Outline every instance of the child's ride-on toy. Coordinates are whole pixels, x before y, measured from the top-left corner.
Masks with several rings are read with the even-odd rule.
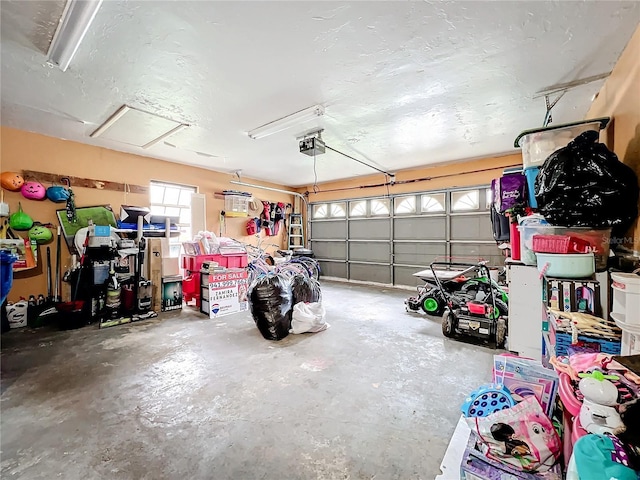
[[[448,303],[442,291],[463,296],[471,300],[485,301],[492,291],[497,294],[497,298],[507,305],[508,297],[505,291],[494,281],[490,277],[483,261],[477,264],[455,264],[440,262],[434,262],[439,266],[445,265],[447,268],[431,268],[412,274],[425,282],[425,284],[417,287],[418,294],[408,298],[405,302],[407,311],[417,311],[421,309],[428,315],[441,316]],[[436,281],[436,275],[441,282]]]

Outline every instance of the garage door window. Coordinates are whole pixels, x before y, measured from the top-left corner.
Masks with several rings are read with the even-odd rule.
[[[479,209],[479,190],[466,190],[464,191],[456,191],[452,192],[452,211],[470,211]]]
[[[327,218],[328,214],[328,206],[325,204],[319,204],[313,206],[313,218],[316,219],[322,219]]]
[[[416,212],[416,196],[407,196],[405,197],[398,197],[394,199],[395,209],[395,214],[412,214]]]
[[[366,216],[367,212],[367,201],[357,201],[355,202],[350,202],[350,217],[361,217]]]
[[[421,196],[421,213],[437,213],[445,211],[445,193],[437,193],[433,194],[426,194]]]
[[[490,209],[491,205],[493,201],[493,193],[491,189],[486,189],[485,193],[486,201],[486,205],[485,205],[487,209]]]
[[[330,216],[335,218],[339,218],[346,217],[346,203],[332,203],[334,204],[330,204]]]
[[[375,199],[370,201],[370,211],[372,216],[388,215],[390,210],[389,207],[389,199]]]

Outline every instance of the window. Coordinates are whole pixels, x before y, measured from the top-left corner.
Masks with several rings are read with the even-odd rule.
[[[150,207],[152,215],[167,215],[178,218],[177,224],[180,231],[180,236],[170,238],[170,244],[171,256],[178,256],[180,251],[180,242],[191,240],[192,236],[191,227],[191,195],[197,192],[197,187],[152,181],[150,182]]]
[[[406,197],[398,197],[394,199],[395,210],[395,214],[411,214],[416,212],[416,196],[408,196]]]
[[[388,215],[390,210],[389,207],[389,199],[374,199],[370,201],[370,209],[371,215],[375,216],[382,215]]]
[[[356,201],[354,202],[350,202],[350,216],[353,217],[359,217],[366,216],[367,212],[367,208],[366,201]]]
[[[318,204],[313,206],[313,213],[312,215],[314,219],[320,219],[327,218],[328,214],[328,208],[326,204]]]
[[[434,194],[426,194],[421,196],[421,213],[430,213],[445,212],[445,193],[436,193]]]
[[[465,191],[456,191],[452,192],[452,211],[462,211],[475,210],[479,209],[479,190],[467,190]]]
[[[333,217],[345,217],[346,215],[346,203],[334,203],[330,205],[330,216]]]
[[[486,208],[489,209],[490,209],[492,202],[493,204],[493,198],[492,191],[489,187],[489,189],[486,189],[486,194],[485,192],[486,198]]]

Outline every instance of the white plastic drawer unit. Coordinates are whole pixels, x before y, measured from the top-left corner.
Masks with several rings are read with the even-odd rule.
[[[615,321],[616,325],[622,329],[622,333],[621,351],[622,355],[631,355],[640,353],[640,276],[629,273],[619,273],[615,272],[610,274],[612,282],[611,287],[613,299],[612,304],[611,318]]]

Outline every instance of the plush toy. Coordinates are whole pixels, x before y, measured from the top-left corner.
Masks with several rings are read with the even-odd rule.
[[[30,216],[23,211],[20,202],[18,205],[18,211],[14,213],[10,216],[9,222],[11,229],[20,231],[21,230],[29,230],[33,225],[33,221]]]
[[[67,201],[69,197],[69,192],[66,188],[62,186],[58,186],[54,185],[55,186],[48,187],[46,191],[46,197],[51,201],[57,203],[63,203]]]
[[[12,191],[19,191],[24,183],[24,178],[19,174],[15,172],[5,172],[0,175],[0,183],[1,187],[7,190]]]
[[[35,224],[29,231],[28,235],[31,240],[35,240],[39,244],[44,244],[48,243],[52,240],[53,236],[51,230],[45,226],[40,224]]]
[[[36,200],[40,200],[44,199],[46,194],[46,190],[44,186],[40,183],[35,181],[30,181],[23,184],[21,188],[21,192],[24,197],[28,199]]]

